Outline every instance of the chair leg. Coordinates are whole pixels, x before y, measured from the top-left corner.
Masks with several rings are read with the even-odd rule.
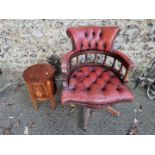
[[[119,116],[120,114],[120,112],[119,112],[110,106],[108,106],[107,105],[106,110],[112,114],[114,116]]]
[[[86,108],[85,112],[84,113],[84,121],[83,123],[84,127],[85,132],[86,131],[88,127],[89,118],[91,113],[91,108]]]

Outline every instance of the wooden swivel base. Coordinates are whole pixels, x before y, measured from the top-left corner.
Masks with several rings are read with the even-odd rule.
[[[89,118],[92,111],[92,109],[90,108],[86,108],[84,112],[84,123],[83,121],[84,130],[86,131],[88,127]],[[120,114],[120,112],[119,112],[110,106],[108,106],[107,105],[106,110],[112,114],[114,116],[119,116]]]
[[[106,110],[112,114],[114,116],[119,116],[120,114],[120,112],[119,112],[110,106],[108,106],[107,105]]]

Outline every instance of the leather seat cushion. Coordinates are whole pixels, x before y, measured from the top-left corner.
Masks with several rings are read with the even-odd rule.
[[[61,101],[62,101],[62,104],[68,104],[72,103],[84,105],[89,107],[98,108],[104,107],[105,105],[112,104],[123,101],[131,101],[135,98],[127,86],[123,84],[119,78],[112,71],[104,69],[103,67],[93,66],[83,66],[85,67],[80,67],[76,69],[70,74],[69,85],[63,89]]]

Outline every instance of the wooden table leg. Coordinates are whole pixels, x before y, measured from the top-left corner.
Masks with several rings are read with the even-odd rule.
[[[33,100],[31,96],[31,98],[33,107],[37,110],[39,109],[38,106],[37,102],[34,98]]]
[[[50,93],[50,98],[52,110],[55,110],[56,108],[56,102],[55,98],[53,94],[54,93],[53,90],[54,89],[53,82],[52,84],[50,80],[48,80],[47,83],[48,89]]]
[[[50,98],[52,110],[55,110],[56,108],[56,101],[54,96],[52,95],[51,94]]]
[[[27,82],[26,84],[27,88],[29,92],[29,94],[31,97],[32,104],[35,109],[38,110],[38,105],[36,100],[32,93],[31,88],[31,87]]]

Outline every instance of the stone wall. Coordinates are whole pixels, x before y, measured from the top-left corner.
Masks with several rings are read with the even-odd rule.
[[[114,47],[116,49],[118,49],[125,53],[134,61],[137,66],[135,67],[139,70],[143,69],[155,55],[155,20],[111,20],[113,19],[106,20],[100,19],[102,20],[67,20],[69,19],[61,20],[48,20],[42,19],[44,20],[0,20],[0,67],[2,70],[9,69],[17,71],[22,71],[29,65],[46,61],[46,57],[52,55],[50,54],[55,54],[61,57],[68,51],[71,50],[71,43],[69,39],[66,34],[66,29],[71,26],[80,26],[95,25],[99,26],[110,25],[114,26],[115,25],[120,27],[121,31],[115,42]]]

